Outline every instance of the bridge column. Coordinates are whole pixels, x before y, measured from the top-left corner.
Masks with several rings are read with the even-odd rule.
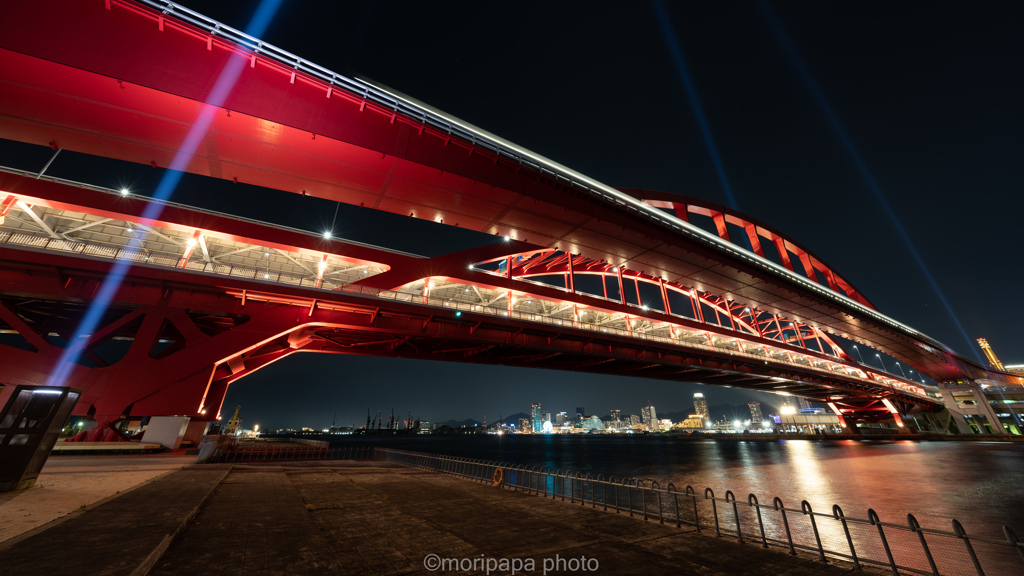
[[[974,432],[962,414],[954,410],[950,409],[949,412],[953,421],[956,425],[960,433],[967,435],[974,434]]]
[[[838,418],[844,434],[849,434],[860,435],[861,433],[859,429],[856,425],[856,419],[844,414],[834,403],[830,402],[826,404],[835,413]]]
[[[1001,396],[996,396],[990,400],[986,393],[986,388],[998,389],[1000,383],[989,380],[980,380],[973,381],[939,382],[938,387],[944,403],[953,416],[959,429],[964,433],[974,433],[965,417],[970,416],[981,434],[989,433],[999,435],[1004,435],[1008,434],[993,407],[991,400],[1001,400]]]
[[[899,412],[893,404],[888,398],[883,398],[882,402],[891,413],[895,421],[899,434],[912,434],[914,433],[905,422],[905,418]]]

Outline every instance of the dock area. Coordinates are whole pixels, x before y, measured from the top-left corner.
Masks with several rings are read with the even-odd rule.
[[[187,465],[147,480],[127,492],[0,542],[0,562],[5,574],[50,573],[124,575],[204,573],[280,575],[309,574],[608,574],[795,575],[885,574],[836,561],[825,564],[809,553],[791,556],[784,551],[700,533],[685,525],[681,528],[543,497],[386,462],[346,460],[290,463]],[[0,511],[43,485],[0,502]]]

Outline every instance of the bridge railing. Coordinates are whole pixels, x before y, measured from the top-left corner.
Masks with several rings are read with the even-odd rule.
[[[563,502],[596,508],[681,528],[685,526],[719,537],[730,537],[745,545],[781,548],[794,556],[799,551],[814,554],[822,563],[837,559],[852,563],[858,568],[865,566],[882,568],[895,574],[1012,575],[1024,573],[1024,546],[1009,526],[1002,526],[1003,539],[970,535],[958,520],[951,520],[951,530],[923,528],[912,514],[907,514],[904,522],[884,522],[873,509],[867,509],[866,518],[847,516],[837,504],[827,511],[814,511],[808,500],[787,507],[779,497],[762,503],[753,493],[740,499],[730,490],[719,496],[710,487],[700,491],[689,485],[680,489],[671,482],[663,486],[656,480],[598,475],[543,467],[383,448],[377,448],[374,453],[378,459],[468,479]]]
[[[838,362],[821,361],[816,364],[817,359],[802,362],[769,354],[760,354],[732,347],[723,342],[719,346],[677,338],[621,329],[591,322],[581,319],[575,320],[518,311],[509,312],[505,307],[488,306],[452,299],[445,299],[429,296],[425,300],[421,294],[405,291],[390,291],[351,284],[340,286],[338,291],[426,305],[456,311],[461,311],[551,325],[566,326],[624,337],[698,349],[716,353],[762,361],[769,357],[773,363],[788,365],[803,371],[811,370],[832,376],[837,374],[846,378],[852,378],[879,387],[893,389],[898,388],[901,392],[925,398],[929,398],[921,389],[908,383],[896,386],[847,371],[846,366]],[[899,382],[898,377],[893,377],[893,382]]]
[[[214,36],[220,37],[251,51],[256,55],[269,58],[290,69],[318,79],[332,88],[342,88],[384,109],[461,140],[476,148],[489,151],[497,157],[572,187],[640,218],[652,222],[760,268],[770,270],[811,291],[843,303],[881,322],[927,340],[944,350],[951,351],[948,347],[837,291],[806,278],[750,251],[648,205],[624,193],[423,104],[358,78],[350,78],[321,66],[169,0],[139,0],[160,12],[177,18]]]
[[[773,363],[788,365],[803,371],[814,371],[830,376],[838,375],[884,388],[895,389],[924,398],[929,398],[923,391],[909,383],[904,384],[894,375],[892,381],[901,383],[896,385],[862,376],[857,372],[847,370],[843,364],[835,362],[796,361],[785,356],[756,353],[729,346],[724,341],[718,346],[686,339],[650,334],[636,330],[626,330],[582,319],[560,318],[554,316],[515,311],[508,312],[507,308],[432,296],[423,299],[422,293],[400,290],[392,291],[352,284],[341,283],[319,289],[369,297],[406,302],[454,311],[461,311],[529,322],[571,327],[628,338],[650,341],[761,361],[769,357]],[[57,252],[62,252],[114,260],[128,260],[138,264],[177,268],[194,272],[231,276],[261,282],[277,283],[317,290],[315,278],[304,275],[245,266],[234,266],[222,263],[190,260],[183,264],[180,257],[120,246],[112,246],[50,237],[26,232],[0,230],[0,243]]]

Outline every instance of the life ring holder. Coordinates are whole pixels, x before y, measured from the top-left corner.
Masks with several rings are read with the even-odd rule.
[[[502,468],[499,467],[495,469],[493,476],[493,482],[496,487],[501,487],[503,483],[504,477],[504,472]]]

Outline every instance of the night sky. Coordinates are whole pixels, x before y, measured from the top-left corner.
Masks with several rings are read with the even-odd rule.
[[[1024,13],[1016,3],[910,2],[656,2],[284,2],[263,38],[270,43],[333,70],[378,81],[611,186],[666,190],[731,205],[793,237],[846,277],[884,313],[972,357],[979,356],[974,338],[987,337],[1004,364],[1024,364],[1024,308],[1017,299],[1024,290],[1024,266],[1019,255],[1024,211]],[[413,414],[432,421],[525,413],[534,401],[555,412],[585,405],[589,413],[637,413],[649,400],[661,411],[692,410],[691,393],[702,390],[713,405],[757,400],[774,407],[780,397],[730,389],[522,369],[299,353],[238,382],[228,392],[225,416],[241,403],[246,426],[266,428],[329,425],[336,411],[339,424],[363,423],[367,408]],[[256,2],[185,0],[183,5],[244,30]],[[340,236],[382,244],[380,229],[355,221],[342,209],[334,232]],[[309,199],[293,208],[289,224],[316,229],[323,212]],[[428,250],[444,250],[448,241],[474,242],[475,238],[436,232],[437,240]],[[194,178],[195,187],[224,188]]]

